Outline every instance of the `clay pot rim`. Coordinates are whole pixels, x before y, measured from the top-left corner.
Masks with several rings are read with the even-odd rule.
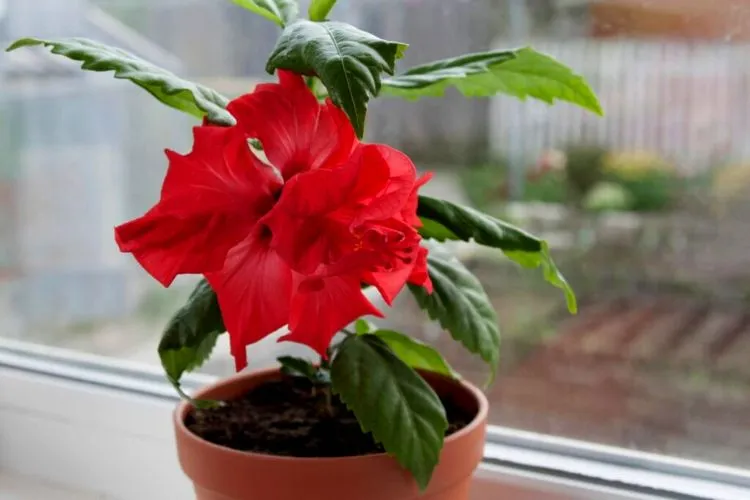
[[[175,426],[181,437],[207,448],[237,457],[254,458],[283,462],[328,463],[340,463],[367,459],[372,460],[379,460],[390,456],[386,452],[374,454],[333,457],[294,457],[259,453],[255,452],[236,450],[232,448],[221,446],[201,438],[189,430],[185,424],[185,419],[192,406],[188,401],[182,400],[173,412],[173,418]],[[483,392],[478,388],[462,379],[457,380],[441,374],[418,369],[419,373],[428,373],[430,377],[441,378],[460,386],[476,400],[478,410],[472,421],[460,430],[445,438],[444,447],[455,441],[460,440],[470,433],[475,432],[477,426],[486,421],[489,411],[489,403]],[[276,367],[262,370],[243,372],[217,381],[200,389],[193,397],[199,399],[206,393],[224,385],[243,379],[260,377],[264,378],[281,371]]]

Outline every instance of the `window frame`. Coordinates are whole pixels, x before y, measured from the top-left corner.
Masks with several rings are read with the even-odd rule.
[[[170,415],[178,398],[158,367],[0,338],[0,470],[122,498],[190,498],[190,484],[179,469],[174,448]],[[546,498],[709,498],[733,500],[750,497],[750,471],[673,458],[507,428],[492,425],[488,430],[484,461],[477,475],[483,487],[506,494],[512,491],[515,498],[544,494]],[[183,379],[186,390],[191,391],[218,378],[199,374],[190,374]]]

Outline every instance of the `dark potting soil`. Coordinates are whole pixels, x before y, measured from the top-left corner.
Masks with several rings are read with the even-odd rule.
[[[352,412],[347,409],[337,396],[332,395],[330,410],[327,404],[324,390],[320,386],[314,387],[306,378],[289,377],[278,381],[268,382],[253,389],[240,399],[226,402],[222,407],[206,410],[195,409],[186,419],[186,425],[193,433],[210,442],[233,449],[275,455],[301,457],[337,457],[363,455],[382,452],[382,447],[373,440],[371,434],[362,432]],[[449,399],[443,399],[449,423],[448,434],[452,434],[470,423],[475,415],[468,414]]]

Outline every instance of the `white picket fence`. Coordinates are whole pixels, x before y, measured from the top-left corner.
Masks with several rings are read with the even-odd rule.
[[[559,59],[587,78],[600,97],[606,116],[601,118],[565,103],[551,107],[539,102],[520,103],[505,96],[493,99],[490,123],[490,144],[496,152],[524,162],[532,161],[544,150],[563,147],[572,143],[595,143],[618,149],[658,151],[672,160],[685,173],[698,171],[729,161],[750,160],[750,44],[692,43],[669,41],[599,40],[581,39],[577,40],[535,40],[530,45]],[[509,47],[507,42],[498,41],[497,47]]]

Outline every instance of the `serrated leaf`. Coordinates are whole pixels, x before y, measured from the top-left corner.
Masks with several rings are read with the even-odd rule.
[[[304,74],[314,74],[320,78],[334,103],[345,111],[360,138],[363,134],[368,100],[379,93],[381,85],[381,73],[393,74],[396,60],[402,56],[408,45],[381,39],[346,23],[336,22],[315,22],[300,20],[285,28],[267,63],[266,69],[271,74],[277,69],[285,69]]]
[[[424,224],[419,233],[425,238],[441,241],[455,240],[460,241],[474,241],[481,245],[501,249],[510,259],[527,268],[542,267],[544,278],[554,286],[560,288],[565,296],[568,309],[572,314],[578,310],[574,292],[552,259],[546,242],[508,223],[469,207],[425,196],[419,196],[418,214]]]
[[[417,369],[422,369],[442,374],[454,378],[460,378],[438,351],[432,347],[426,344],[397,331],[389,330],[377,330],[372,333],[385,342],[396,355],[405,363],[411,367]]]
[[[337,0],[312,0],[308,9],[308,13],[310,20],[315,21],[321,21],[325,20],[333,7],[336,3]]]
[[[445,411],[440,400],[434,391],[419,374],[398,358],[382,340],[371,334],[347,337],[332,363],[331,372],[333,390],[354,413],[364,432],[371,432],[376,440],[404,467],[411,472],[420,488],[425,489],[438,462],[448,424]]]
[[[435,320],[469,351],[479,355],[490,367],[492,375],[490,381],[494,379],[499,359],[500,347],[500,335],[496,314],[491,302],[478,279],[459,260],[435,245],[430,245],[427,261],[428,270],[433,286],[433,292],[429,295],[422,286],[409,285],[409,289],[415,297],[420,307],[425,310],[431,319]]]
[[[231,0],[236,4],[249,10],[283,27],[294,21],[298,17],[299,8],[297,0]]]
[[[552,104],[557,100],[566,101],[598,114],[603,114],[598,98],[583,77],[552,57],[528,47],[516,50],[480,52],[443,60],[415,67],[404,73],[383,81],[382,93],[413,99],[442,96],[447,88],[454,87],[467,97],[488,97],[501,92],[523,100],[530,97]]]
[[[208,359],[216,343],[218,337],[225,329],[216,295],[206,280],[202,279],[191,294],[187,302],[170,320],[162,336],[158,349],[161,362],[170,381],[178,387],[180,379],[184,373],[197,369]]]
[[[235,119],[225,110],[229,100],[217,92],[207,87],[183,79],[168,71],[120,49],[82,38],[69,38],[57,40],[46,40],[35,38],[25,38],[17,40],[5,50],[12,51],[22,47],[41,45],[45,47],[50,47],[53,54],[61,55],[73,60],[82,62],[82,68],[89,71],[104,72],[113,71],[115,79],[128,79],[142,88],[164,104],[199,118],[207,117],[210,122],[220,125],[234,125]]]

